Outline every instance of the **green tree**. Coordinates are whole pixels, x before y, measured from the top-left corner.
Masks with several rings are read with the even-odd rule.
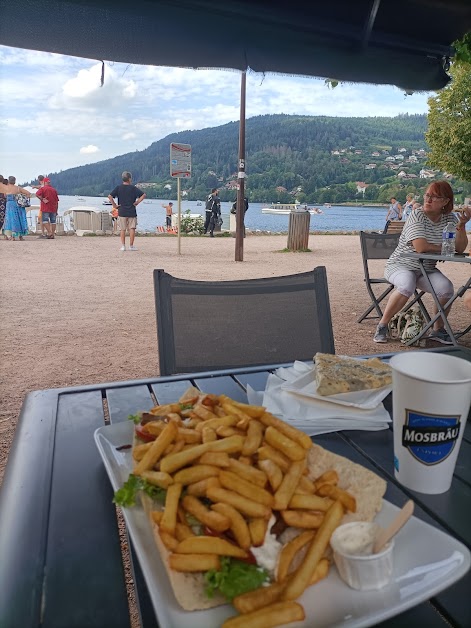
[[[450,173],[467,181],[471,181],[471,63],[465,62],[458,62],[453,64],[450,72],[452,80],[437,96],[430,98],[428,102],[430,108],[428,116],[429,129],[425,136],[430,148],[428,158],[430,165]]]

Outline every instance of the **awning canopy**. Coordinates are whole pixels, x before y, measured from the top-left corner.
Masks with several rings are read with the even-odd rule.
[[[220,2],[207,0],[3,0],[0,28],[0,44],[94,59],[151,65],[199,68],[224,68],[323,77],[347,81],[397,85],[409,90],[434,90],[444,87],[449,80],[446,72],[448,59],[453,53],[450,44],[471,29],[471,0],[299,0],[224,0]]]

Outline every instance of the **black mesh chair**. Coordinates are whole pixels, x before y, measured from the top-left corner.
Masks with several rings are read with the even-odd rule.
[[[366,287],[372,302],[370,306],[365,310],[357,320],[358,324],[364,320],[382,318],[382,312],[380,304],[384,299],[395,287],[383,277],[371,277],[368,261],[375,259],[388,259],[397,246],[401,233],[385,234],[371,233],[360,231],[360,238],[362,257],[364,269],[364,279]],[[421,299],[425,292],[416,290],[414,298],[412,301],[406,304],[406,309],[410,307],[417,302],[427,321],[431,319]],[[373,286],[382,284],[387,286],[381,294],[376,295],[373,289]],[[376,310],[376,314],[370,315],[373,310]]]
[[[154,270],[154,282],[160,374],[165,375],[250,366],[271,365],[299,360],[311,360],[316,352],[335,353],[326,272],[325,267],[318,267],[311,271],[287,276],[231,281],[195,281],[176,278],[161,270]]]

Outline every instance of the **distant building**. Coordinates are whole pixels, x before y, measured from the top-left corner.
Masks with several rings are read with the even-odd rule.
[[[399,154],[398,154],[394,156],[394,158],[396,161],[400,161],[404,160],[404,156]]]
[[[366,165],[365,164],[365,169],[367,170],[371,170],[376,168],[376,163],[371,163]]]
[[[282,186],[278,186],[277,188],[276,186],[276,191],[280,193],[287,192],[287,189],[286,188]]]
[[[429,170],[423,169],[421,169],[419,173],[419,177],[422,179],[431,179],[435,177],[435,173]]]
[[[371,156],[376,157],[380,157],[380,153],[376,151],[372,153]]]
[[[398,153],[403,153],[407,152],[407,149],[402,147],[403,148],[399,148],[398,150]]]
[[[385,161],[388,162],[394,162],[395,160],[396,159],[392,156],[387,156],[389,157],[386,157]]]
[[[363,182],[356,182],[357,189],[357,193],[362,193],[364,196],[367,187],[369,185]]]

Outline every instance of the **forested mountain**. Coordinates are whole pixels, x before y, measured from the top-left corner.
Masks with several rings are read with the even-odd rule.
[[[395,117],[344,118],[319,116],[266,115],[247,119],[246,124],[246,181],[248,196],[254,202],[292,201],[294,196],[301,202],[339,202],[360,197],[379,201],[393,189],[420,188],[426,183],[418,175],[425,165],[427,148],[424,137],[427,125],[426,115],[402,115]],[[61,194],[99,196],[108,194],[119,181],[122,170],[132,171],[134,182],[143,184],[148,197],[176,198],[176,180],[169,176],[169,142],[186,143],[192,145],[192,178],[182,181],[182,189],[189,200],[204,199],[212,187],[219,187],[222,200],[234,199],[237,172],[239,122],[233,122],[219,127],[175,133],[152,144],[147,148],[100,162],[50,174],[52,183]],[[358,190],[358,181],[367,184],[363,192]]]

